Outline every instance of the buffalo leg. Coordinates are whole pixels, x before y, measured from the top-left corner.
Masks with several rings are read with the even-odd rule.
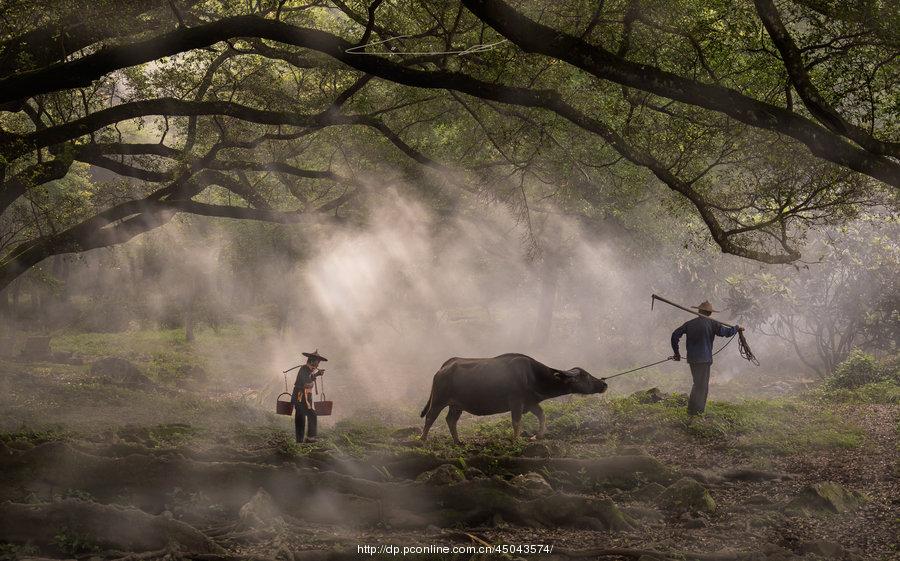
[[[511,406],[511,411],[513,431],[513,440],[517,440],[521,431],[521,421],[524,408],[523,404],[519,403],[512,403]]]
[[[438,407],[437,404],[432,403],[430,409],[426,412],[425,423],[420,439],[424,441],[427,439],[428,433],[431,427],[443,409],[447,405],[445,404]]]
[[[544,435],[546,427],[546,421],[544,413],[540,405],[538,404],[534,404],[528,408],[528,411],[534,414],[537,418],[539,422],[539,428],[537,434],[533,438],[541,439]]]
[[[455,444],[460,444],[457,429],[457,423],[462,413],[462,408],[451,404],[446,419],[451,435]]]

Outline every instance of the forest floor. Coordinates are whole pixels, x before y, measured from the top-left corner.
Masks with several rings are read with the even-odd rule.
[[[128,356],[147,380],[97,371],[89,363],[116,350],[116,344],[97,349],[77,338],[53,344],[81,351],[85,365],[61,363],[68,355],[40,362],[4,358],[0,367],[0,558],[264,560],[372,559],[589,559],[676,560],[898,559],[900,386],[885,383],[836,396],[818,390],[761,399],[712,400],[703,419],[688,419],[682,393],[574,397],[545,402],[549,430],[544,440],[512,439],[507,415],[476,419],[466,415],[460,425],[462,445],[453,445],[444,426],[437,425],[429,442],[418,442],[418,406],[360,410],[335,422],[325,419],[318,443],[294,444],[291,419],[277,415],[236,389],[233,395],[211,395],[165,373],[172,367],[191,375],[190,366]],[[403,547],[499,547],[487,555],[469,552],[403,555]],[[526,415],[525,431],[535,431],[536,420]]]

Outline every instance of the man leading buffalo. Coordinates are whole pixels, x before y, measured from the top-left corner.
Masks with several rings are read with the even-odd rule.
[[[679,348],[679,342],[682,335],[687,335],[686,345],[687,353],[687,361],[691,369],[693,383],[688,403],[688,414],[693,417],[704,412],[707,399],[714,337],[731,337],[744,329],[740,326],[728,327],[710,318],[711,314],[715,311],[709,301],[705,301],[698,306],[693,306],[703,317],[699,316],[684,323],[673,332],[671,338],[671,343],[674,353],[672,359],[677,361],[681,359]]]

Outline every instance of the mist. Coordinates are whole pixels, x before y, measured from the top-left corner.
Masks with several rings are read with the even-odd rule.
[[[22,346],[17,334],[35,330],[52,335],[72,329],[134,333],[148,329],[179,329],[192,341],[194,332],[236,330],[247,336],[223,358],[207,346],[195,345],[202,378],[191,383],[215,396],[252,392],[265,409],[294,377],[281,372],[304,361],[300,353],[317,349],[328,358],[324,390],[337,404],[336,419],[362,409],[397,407],[416,410],[427,398],[432,376],[449,357],[489,357],[511,352],[527,354],[556,368],[582,367],[599,377],[669,357],[669,333],[691,316],[660,304],[650,310],[650,294],[658,293],[692,306],[707,298],[724,308],[729,286],[720,279],[697,278],[697,271],[679,262],[678,242],[664,241],[630,230],[613,218],[586,224],[549,205],[524,222],[519,208],[459,196],[449,209],[437,214],[414,186],[372,182],[362,212],[349,220],[323,217],[298,226],[254,225],[191,216],[140,237],[126,246],[55,258],[47,267],[66,276],[64,285],[41,285],[39,278],[25,291],[38,312],[23,303],[18,319],[3,321],[14,345]],[[679,365],[670,363],[617,380],[610,392],[628,392],[647,384],[684,390],[690,379]],[[724,274],[760,268],[710,250],[693,267]],[[716,358],[719,383],[751,373],[734,348]],[[778,342],[758,335],[753,341],[765,369],[771,370],[767,349],[780,350]],[[728,310],[716,317],[736,323],[741,317]]]

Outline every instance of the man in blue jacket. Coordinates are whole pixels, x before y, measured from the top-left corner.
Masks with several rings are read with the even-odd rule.
[[[708,317],[715,311],[709,301],[705,301],[698,306],[694,306],[704,317],[697,317],[684,323],[672,333],[671,342],[674,353],[673,359],[677,361],[681,359],[679,348],[679,339],[686,334],[687,361],[691,369],[693,383],[688,403],[688,414],[692,416],[703,413],[707,400],[710,369],[712,362],[712,349],[715,336],[730,337],[743,330],[741,326],[728,327]]]

